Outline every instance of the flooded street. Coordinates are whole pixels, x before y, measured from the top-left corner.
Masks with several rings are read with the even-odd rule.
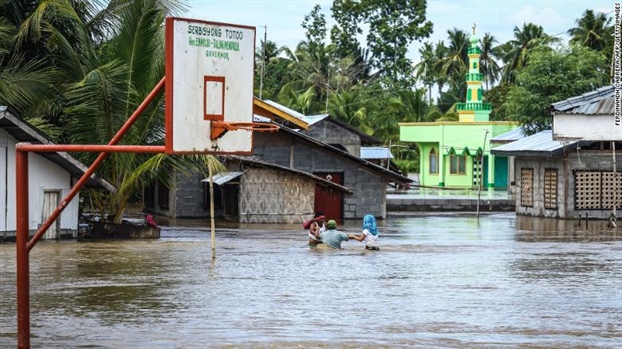
[[[218,227],[216,260],[211,259],[210,231],[207,226],[165,227],[159,240],[99,242],[39,242],[30,253],[31,297],[31,344],[33,348],[215,348],[230,347],[253,348],[332,347],[361,348],[472,348],[476,347],[569,348],[575,347],[614,348],[622,344],[622,228],[608,229],[591,222],[589,228],[574,222],[541,221],[508,213],[484,215],[478,221],[473,214],[449,214],[444,215],[392,216],[379,223],[381,230],[381,251],[366,251],[358,241],[345,242],[341,251],[309,250],[303,227],[256,225]],[[15,244],[0,244],[0,348],[16,348]],[[345,232],[358,232],[360,222],[347,223]]]

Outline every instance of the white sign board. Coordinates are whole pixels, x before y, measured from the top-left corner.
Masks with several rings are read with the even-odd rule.
[[[245,130],[230,130],[216,140],[210,140],[212,121],[239,122],[253,122],[254,57],[255,51],[255,27],[251,27],[181,18],[167,18],[166,23],[166,147],[167,153],[178,154],[207,153],[250,154],[252,150],[252,132]]]

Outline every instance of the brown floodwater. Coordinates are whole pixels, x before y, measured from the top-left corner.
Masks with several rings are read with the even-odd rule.
[[[512,213],[482,215],[478,221],[472,214],[394,215],[381,223],[381,251],[366,251],[358,241],[345,242],[341,251],[308,249],[306,233],[300,226],[218,224],[215,259],[211,258],[210,231],[205,222],[181,223],[164,228],[160,239],[104,242],[42,241],[30,253],[31,305],[31,344],[33,348],[388,348],[616,348],[622,344],[622,228],[612,230],[599,223],[560,222],[517,217]],[[13,348],[17,346],[15,272],[15,244],[0,244],[0,348]],[[348,222],[343,229],[355,233],[360,222]]]

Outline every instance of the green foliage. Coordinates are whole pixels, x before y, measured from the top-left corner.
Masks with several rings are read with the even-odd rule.
[[[394,161],[400,170],[404,175],[406,175],[410,173],[415,173],[419,172],[420,164],[420,159],[421,158],[417,157],[411,160],[407,159],[400,160],[400,159]]]
[[[502,81],[510,83],[514,83],[517,72],[527,65],[531,52],[537,48],[542,47],[547,47],[552,44],[560,42],[560,39],[546,34],[541,26],[533,23],[525,23],[522,28],[516,26],[513,31],[514,33],[514,38],[501,46],[497,50],[504,63],[502,71]]]
[[[503,82],[489,90],[484,92],[484,101],[491,103],[493,108],[490,117],[490,121],[509,121],[505,103],[507,99],[507,96],[511,86],[510,84]]]
[[[602,51],[608,47],[612,41],[614,28],[611,24],[612,18],[607,16],[605,13],[599,13],[595,14],[593,10],[587,9],[584,13],[582,17],[576,20],[577,27],[568,30],[568,34],[571,36],[570,43],[578,45],[598,51]]]
[[[526,130],[529,135],[550,128],[551,118],[549,108],[551,104],[602,87],[608,83],[608,74],[607,63],[603,54],[589,49],[575,47],[570,50],[554,50],[546,48],[535,49],[531,54],[529,63],[517,75],[517,83],[510,88],[506,103],[507,112],[511,119],[519,122]]]
[[[412,64],[406,56],[409,45],[415,40],[428,37],[432,31],[432,23],[426,20],[426,2],[422,0],[335,0],[332,7],[333,16],[338,24],[331,29],[331,36],[338,50],[347,55],[352,54],[359,45],[356,40],[356,36],[363,33],[362,27],[368,26],[365,46],[369,47],[372,56],[371,61],[373,67],[379,70],[380,75],[388,77],[392,83],[404,87],[410,85],[412,74]]]

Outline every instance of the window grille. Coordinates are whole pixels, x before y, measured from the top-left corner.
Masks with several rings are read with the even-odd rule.
[[[616,172],[616,181],[614,182],[614,176],[612,171],[587,171],[583,170],[574,172],[575,184],[575,209],[584,210],[607,210],[612,209],[614,201],[614,185],[617,189],[616,201],[618,202],[617,206],[619,209],[622,198],[622,176]]]
[[[557,199],[558,187],[557,183],[558,177],[558,169],[546,169],[544,175],[544,207],[547,209],[557,209]]]
[[[521,205],[527,207],[533,207],[533,169],[526,169],[522,168],[521,171]]]

